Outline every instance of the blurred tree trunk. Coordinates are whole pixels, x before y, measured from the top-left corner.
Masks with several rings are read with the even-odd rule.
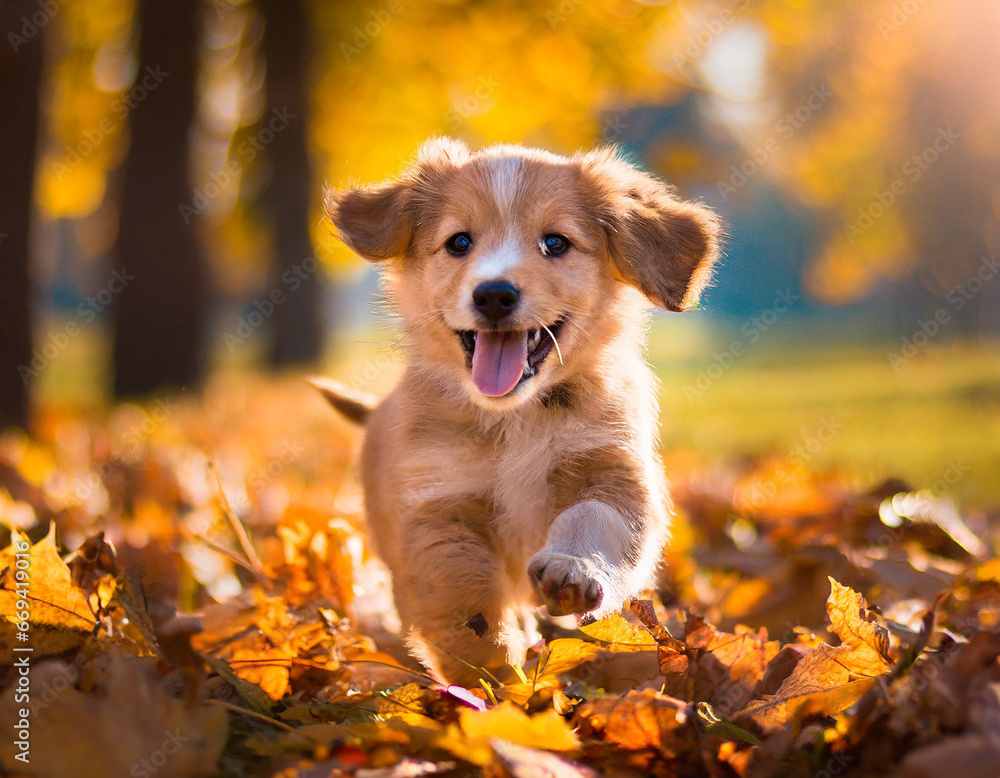
[[[271,176],[263,197],[274,228],[275,250],[274,278],[287,299],[275,309],[273,316],[273,345],[269,357],[272,365],[279,366],[312,362],[321,355],[323,342],[322,323],[322,296],[318,276],[320,271],[314,261],[309,226],[312,180],[307,138],[309,105],[308,85],[311,25],[304,0],[259,0],[265,24],[263,48],[266,64],[266,90],[268,110],[262,123],[261,134],[273,121],[276,131],[266,150]],[[302,262],[310,259],[303,269]]]
[[[140,34],[137,82],[148,91],[130,116],[131,141],[124,171],[121,213],[116,255],[118,270],[129,281],[116,299],[114,361],[116,395],[145,394],[165,385],[182,387],[197,383],[203,375],[203,320],[207,289],[205,265],[195,230],[196,217],[180,209],[182,204],[190,206],[193,200],[188,174],[189,135],[196,112],[196,54],[199,37],[199,0],[139,0],[137,12]]]
[[[26,426],[28,414],[28,372],[31,368],[32,330],[30,255],[30,229],[39,117],[39,101],[43,59],[42,30],[32,24],[30,18],[37,9],[37,3],[16,0],[0,3],[0,125],[0,168],[3,172],[3,191],[0,197],[0,430],[9,425]]]

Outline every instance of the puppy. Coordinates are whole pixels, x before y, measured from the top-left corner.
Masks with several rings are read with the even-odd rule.
[[[475,684],[481,667],[499,675],[520,661],[536,638],[534,613],[540,603],[553,615],[601,617],[615,612],[652,583],[668,534],[670,505],[658,450],[656,383],[643,357],[650,304],[676,312],[690,308],[706,284],[718,252],[719,222],[708,209],[676,199],[671,188],[604,149],[567,158],[514,145],[497,145],[475,153],[451,138],[429,141],[399,177],[374,186],[327,191],[324,208],[343,241],[360,256],[382,266],[387,301],[402,320],[407,348],[404,377],[392,393],[373,409],[326,383],[327,396],[344,414],[367,423],[360,468],[368,520],[376,549],[392,572],[395,599],[411,650],[436,676],[453,683]]]

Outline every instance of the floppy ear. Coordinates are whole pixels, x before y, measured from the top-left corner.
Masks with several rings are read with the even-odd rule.
[[[378,261],[402,256],[407,252],[413,236],[413,220],[410,212],[411,194],[409,187],[404,182],[391,182],[369,187],[361,187],[342,190],[326,189],[324,203],[326,215],[335,225],[342,240],[359,255],[370,261]]]
[[[433,196],[435,185],[442,177],[468,159],[470,152],[465,143],[446,137],[434,137],[422,145],[412,163],[398,178],[370,187],[357,187],[339,191],[329,188],[325,191],[324,203],[326,214],[335,225],[342,239],[351,249],[369,261],[378,261],[405,256],[412,243],[416,226],[420,221],[418,212]]]
[[[604,227],[610,258],[618,275],[627,283],[641,290],[654,304],[671,311],[682,311],[691,308],[710,279],[712,267],[718,256],[721,228],[719,219],[713,212],[699,205],[678,200],[670,187],[617,157],[613,150],[603,150],[583,157],[583,170],[598,195],[597,217]]]

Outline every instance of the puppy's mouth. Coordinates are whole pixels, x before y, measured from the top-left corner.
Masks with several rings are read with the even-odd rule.
[[[564,320],[560,320],[550,326],[537,329],[521,330],[470,330],[457,332],[466,355],[467,364],[471,369],[473,382],[484,396],[501,397],[513,392],[518,385],[536,375],[541,364],[555,348],[561,361],[557,339],[564,325]]]

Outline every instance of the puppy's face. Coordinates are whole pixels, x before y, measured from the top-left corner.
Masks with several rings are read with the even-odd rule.
[[[326,209],[344,241],[365,259],[389,263],[389,294],[402,319],[418,358],[464,388],[477,404],[502,411],[534,400],[575,371],[588,368],[640,300],[637,288],[654,304],[679,311],[693,303],[707,281],[716,253],[718,226],[713,215],[702,208],[676,200],[666,186],[605,151],[567,158],[514,146],[498,146],[473,154],[461,143],[444,139],[429,142],[399,179],[373,187],[327,192]]]

